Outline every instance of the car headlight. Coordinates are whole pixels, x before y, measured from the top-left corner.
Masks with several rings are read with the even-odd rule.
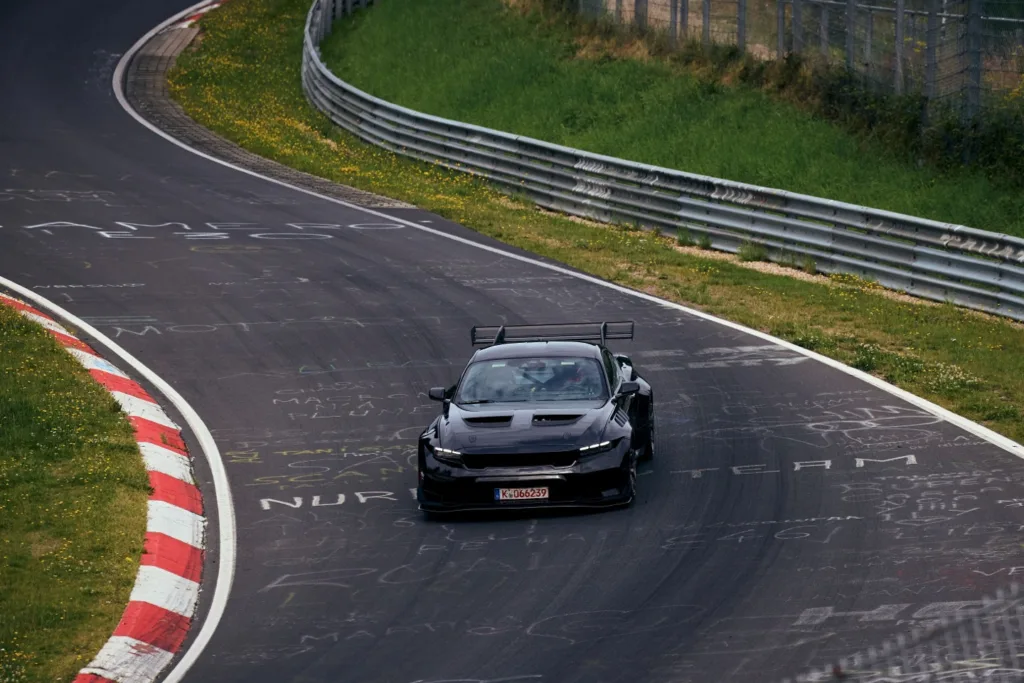
[[[589,456],[610,451],[616,448],[621,440],[622,439],[614,439],[616,440],[605,441],[586,446],[579,449],[581,456]]]
[[[455,450],[434,446],[428,442],[426,445],[427,449],[433,454],[436,459],[445,462],[457,464],[461,464],[462,460],[462,456],[461,452]]]

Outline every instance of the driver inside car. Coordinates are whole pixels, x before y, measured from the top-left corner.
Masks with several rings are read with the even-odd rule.
[[[591,363],[573,363],[556,366],[553,376],[545,385],[553,390],[573,395],[592,396],[601,394],[601,381],[595,365]]]

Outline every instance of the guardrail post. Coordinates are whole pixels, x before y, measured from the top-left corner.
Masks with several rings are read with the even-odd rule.
[[[702,39],[705,46],[709,45],[711,41],[711,0],[703,0],[702,19]]]
[[[829,55],[830,46],[829,25],[829,12],[827,4],[820,4],[820,24],[819,28],[820,36],[820,47],[822,55],[827,58]]]
[[[930,104],[937,96],[937,48],[939,40],[939,13],[941,5],[941,0],[929,0],[926,36],[926,43],[925,56],[926,60],[925,77],[925,93],[926,99]]]
[[[777,0],[776,11],[777,17],[777,58],[781,60],[785,55],[785,0]]]
[[[982,10],[983,0],[968,0],[967,29],[967,85],[966,118],[972,121],[980,111],[982,76]]]
[[[905,22],[905,0],[896,0],[895,17],[895,41],[894,90],[897,95],[902,95],[904,91],[904,76]]]
[[[803,0],[793,0],[792,11],[793,52],[798,54],[802,54],[804,46],[803,15]]]

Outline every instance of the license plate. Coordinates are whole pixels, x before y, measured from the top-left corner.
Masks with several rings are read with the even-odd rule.
[[[498,488],[494,489],[494,499],[497,501],[516,501],[539,500],[546,500],[549,496],[549,489],[546,487],[531,487],[529,488]]]

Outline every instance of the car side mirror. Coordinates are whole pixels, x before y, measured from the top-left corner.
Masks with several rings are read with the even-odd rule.
[[[638,382],[634,381],[625,381],[620,384],[617,394],[620,396],[630,395],[639,392],[640,387]]]
[[[428,395],[431,400],[442,401],[446,399],[446,389],[443,387],[434,387],[429,389]]]
[[[624,363],[631,366],[634,365],[630,357],[626,355],[620,354],[616,354],[615,359],[621,363]]]

